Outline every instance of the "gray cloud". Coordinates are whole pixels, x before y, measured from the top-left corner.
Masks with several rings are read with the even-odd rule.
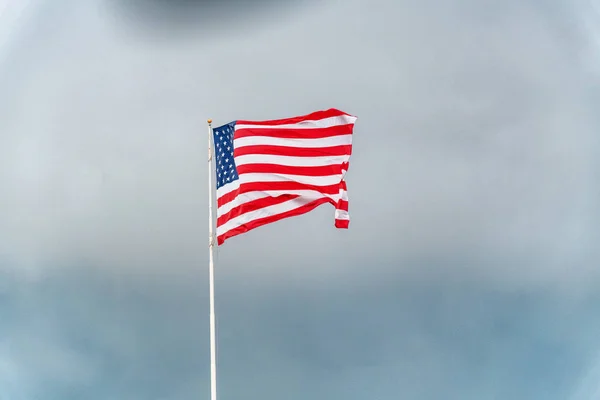
[[[107,257],[116,257],[123,252],[139,252],[141,265],[157,258],[147,248],[194,257],[204,231],[204,165],[202,157],[204,120],[209,116],[220,122],[236,118],[267,118],[334,104],[360,116],[350,180],[354,227],[348,234],[331,231],[327,209],[317,211],[324,222],[310,239],[303,233],[313,217],[281,223],[299,227],[272,244],[278,246],[301,239],[312,248],[327,239],[341,250],[351,243],[356,250],[376,228],[383,233],[377,243],[385,254],[481,250],[482,255],[497,251],[556,259],[584,254],[578,247],[593,239],[593,189],[593,122],[586,94],[591,77],[582,76],[577,58],[565,57],[578,46],[554,40],[557,33],[567,29],[537,10],[522,6],[483,24],[477,10],[441,8],[438,14],[427,14],[426,5],[398,6],[397,25],[382,20],[382,9],[356,3],[332,33],[329,21],[341,12],[336,5],[303,17],[308,21],[285,27],[274,22],[270,30],[290,33],[275,35],[267,28],[250,39],[239,37],[184,43],[155,44],[111,37],[111,25],[84,6],[73,7],[63,18],[63,29],[36,27],[44,37],[54,37],[52,54],[46,43],[39,50],[32,41],[22,57],[30,57],[29,71],[15,71],[11,80],[17,100],[6,106],[4,123],[13,125],[5,159],[11,162],[9,186],[15,212],[7,219],[14,239],[71,253],[79,247],[82,254]],[[77,19],[88,21],[86,44],[70,34]],[[297,50],[307,43],[305,23],[314,35],[331,40],[310,42],[310,52],[302,58]],[[246,251],[265,236],[251,235],[235,244]],[[385,182],[371,178],[381,170],[389,171]],[[261,67],[246,71],[246,66],[268,59]],[[40,53],[58,55],[40,64]],[[56,235],[57,223],[72,231]],[[238,62],[226,61],[234,48]],[[102,83],[81,89],[82,81]],[[71,65],[72,72],[65,76],[62,68]],[[463,17],[471,24],[458,28]],[[31,205],[16,208],[24,199]],[[123,257],[129,264],[135,254]]]
[[[206,266],[206,118],[222,123],[235,119],[265,119],[283,117],[333,106],[359,116],[348,179],[352,222],[348,232],[333,229],[333,210],[324,206],[307,215],[268,226],[231,240],[218,250],[220,384],[224,398],[267,394],[273,398],[392,398],[402,391],[409,398],[533,398],[562,399],[575,391],[593,393],[584,378],[593,370],[598,343],[597,299],[599,223],[597,76],[591,7],[583,2],[407,2],[318,2],[272,11],[268,3],[243,9],[217,31],[189,25],[177,12],[144,10],[141,3],[90,2],[36,3],[12,35],[0,68],[0,303],[0,396],[31,398],[45,392],[60,398],[187,398],[207,391]],[[218,10],[182,3],[187,17]]]
[[[300,8],[314,3],[310,0],[184,0],[169,1],[165,0],[104,0],[106,9],[111,17],[122,29],[125,25],[129,34],[139,35],[156,39],[157,37],[184,40],[201,32],[204,37],[223,36],[230,32],[232,27],[239,32],[243,27],[255,31],[263,24],[269,25],[271,18],[286,19],[290,13],[296,11]]]
[[[402,395],[409,398],[434,399],[442,394],[449,399],[508,397],[521,400],[543,395],[549,399],[563,399],[575,388],[591,354],[596,351],[599,322],[597,318],[597,296],[579,302],[537,290],[515,291],[495,290],[471,282],[432,282],[401,276],[384,284],[340,284],[309,288],[285,281],[276,285],[221,280],[219,284],[219,379],[222,397],[254,397],[302,399],[308,395],[320,399],[336,395],[358,400],[370,394],[384,398]],[[3,388],[15,387],[15,398],[45,397],[50,398],[161,398],[184,399],[206,393],[208,373],[207,332],[205,314],[207,300],[191,276],[170,276],[166,271],[161,278],[120,274],[80,266],[61,270],[45,280],[34,284],[15,281],[5,295],[11,302],[3,311],[3,343],[0,354],[5,366],[0,382]]]

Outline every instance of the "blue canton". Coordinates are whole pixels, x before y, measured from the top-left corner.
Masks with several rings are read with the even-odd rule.
[[[238,179],[239,178],[234,160],[233,140],[234,136],[235,121],[228,124],[213,129],[214,152],[216,157],[216,181],[217,189]]]

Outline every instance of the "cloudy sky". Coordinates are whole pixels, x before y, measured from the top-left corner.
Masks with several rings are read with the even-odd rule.
[[[237,119],[275,119],[336,107],[358,117],[348,182],[352,223],[348,232],[333,228],[333,207],[326,205],[306,215],[267,226],[230,240],[216,252],[219,399],[460,399],[594,400],[600,397],[600,193],[600,8],[590,0],[354,0],[254,1],[178,0],[0,0],[0,400],[61,399],[184,400],[209,398],[206,118],[221,124]]]

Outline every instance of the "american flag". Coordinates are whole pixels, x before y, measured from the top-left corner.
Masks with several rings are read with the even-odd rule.
[[[344,177],[348,169],[352,148],[352,135],[356,117],[336,109],[328,109],[297,117],[265,121],[252,121],[238,120],[213,129],[214,152],[216,157],[217,243],[221,245],[230,238],[267,224],[306,213],[325,203],[331,203],[335,208],[335,224],[337,228],[348,229],[349,223],[347,187]]]

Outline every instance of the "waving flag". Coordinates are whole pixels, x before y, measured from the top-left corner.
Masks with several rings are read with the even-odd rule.
[[[344,178],[347,171],[352,150],[352,135],[356,117],[335,109],[330,109],[292,118],[266,121],[236,121],[213,129],[214,150],[216,159],[217,225],[217,241],[220,246],[229,238],[282,219],[306,213],[325,203],[331,203],[335,208],[335,227],[348,229],[349,223],[347,187]]]

